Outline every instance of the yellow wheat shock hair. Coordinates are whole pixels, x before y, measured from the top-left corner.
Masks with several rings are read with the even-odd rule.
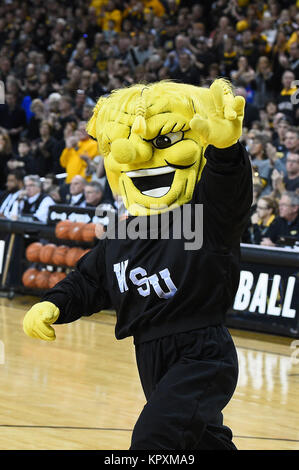
[[[204,155],[206,147],[210,144],[220,148],[228,147],[235,143],[241,135],[245,101],[243,97],[233,95],[230,83],[223,79],[217,79],[209,89],[170,81],[163,81],[146,85],[140,84],[113,91],[109,96],[100,98],[94,109],[93,115],[87,126],[87,133],[98,140],[99,150],[103,155],[106,173],[112,192],[123,197],[126,207],[131,215],[150,215],[170,210],[191,200],[195,185],[200,178],[206,161]]]

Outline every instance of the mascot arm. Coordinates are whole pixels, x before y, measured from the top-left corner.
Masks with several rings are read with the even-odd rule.
[[[26,334],[31,337],[51,341],[55,340],[55,332],[51,324],[61,324],[73,322],[83,316],[88,316],[110,306],[110,302],[109,297],[104,287],[106,277],[104,255],[103,242],[99,242],[97,246],[87,254],[81,258],[76,267],[68,276],[57,284],[53,288],[46,292],[41,301],[33,306],[26,314],[23,321],[23,327]]]
[[[244,114],[245,101],[242,96],[234,96],[230,83],[223,79],[216,79],[209,88],[199,88],[196,103],[196,114],[190,123],[191,129],[197,132],[205,149],[206,164],[197,189],[198,193],[196,199],[210,210],[204,212],[205,222],[205,227],[211,227],[210,239],[212,244],[221,245],[225,248],[230,248],[239,242],[247,222],[252,202],[252,170],[248,155],[244,147],[238,141],[242,133],[242,126]]]
[[[250,160],[246,150],[243,145],[238,142],[229,148],[221,149],[217,148],[211,145],[205,151],[206,163],[202,176],[197,188],[197,193],[196,200],[209,209],[204,212],[204,227],[211,227],[211,233],[209,238],[212,243],[219,244],[229,249],[239,242],[247,224],[252,203],[252,172]]]

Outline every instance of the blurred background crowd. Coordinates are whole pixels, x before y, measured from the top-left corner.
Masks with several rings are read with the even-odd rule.
[[[274,246],[288,239],[299,240],[299,81],[299,0],[222,0],[206,2],[187,0],[78,0],[74,1],[64,0],[45,2],[41,0],[3,0],[0,5],[0,79],[5,89],[5,103],[0,104],[0,216],[13,218],[29,213],[37,220],[46,222],[48,208],[53,204],[61,203],[85,207],[96,207],[101,203],[111,202],[117,210],[123,210],[121,200],[114,201],[106,179],[102,156],[98,154],[96,142],[86,134],[85,127],[98,98],[112,90],[142,81],[151,82],[163,79],[171,79],[200,86],[209,86],[216,77],[223,76],[231,80],[237,94],[247,98],[242,140],[251,157],[254,197],[251,214],[242,242]]]

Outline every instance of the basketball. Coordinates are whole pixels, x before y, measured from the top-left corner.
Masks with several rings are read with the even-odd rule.
[[[55,265],[62,266],[60,265],[65,265],[65,257],[69,248],[67,246],[63,245],[62,245],[55,248],[52,258],[52,263]]]
[[[51,243],[43,246],[40,251],[40,261],[41,263],[50,264],[52,263],[52,257],[56,248],[56,245]]]
[[[22,278],[22,282],[25,287],[32,288],[36,287],[36,277],[39,272],[37,269],[33,268],[29,268],[23,273]]]
[[[84,249],[83,252],[82,256],[86,254],[92,250],[90,249]]]
[[[83,250],[80,248],[79,248],[74,247],[69,249],[65,257],[65,264],[70,267],[74,267],[78,260]]]
[[[55,234],[57,238],[62,239],[68,239],[68,233],[71,226],[73,225],[71,221],[67,220],[63,221],[58,222],[55,228]]]
[[[50,272],[46,270],[41,270],[43,271],[39,271],[36,277],[36,287],[40,289],[48,289],[49,287],[49,279],[51,274]]]
[[[73,223],[69,230],[68,234],[68,238],[71,240],[76,241],[81,241],[82,239],[82,231],[85,225],[84,223]]]
[[[62,272],[55,272],[50,274],[49,281],[48,285],[50,289],[51,288],[54,287],[56,284],[66,277],[66,274]]]
[[[85,252],[86,250],[79,248],[78,250],[76,263],[78,262],[83,255],[85,255]]]
[[[92,223],[88,223],[82,228],[81,237],[82,235],[82,240],[86,242],[90,242],[93,241],[96,235],[95,232],[96,224]]]
[[[26,249],[25,255],[27,260],[33,262],[39,262],[39,259],[40,251],[43,245],[39,242],[33,242],[35,243],[31,243]]]

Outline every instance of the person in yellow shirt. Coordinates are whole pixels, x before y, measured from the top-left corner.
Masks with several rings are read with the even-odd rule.
[[[98,153],[98,147],[97,142],[89,137],[85,129],[87,123],[83,121],[79,123],[78,128],[74,135],[71,136],[66,139],[66,146],[60,157],[60,165],[66,169],[67,176],[65,181],[68,185],[75,175],[80,175],[88,181],[90,181],[91,177],[86,175],[87,159],[93,159]]]
[[[290,48],[293,43],[298,43],[299,41],[299,31],[297,30],[293,32],[288,40],[286,48],[289,53]]]
[[[114,2],[109,0],[107,4],[103,5],[101,12],[98,18],[98,25],[101,26],[102,30],[104,31],[108,31],[109,29],[109,22],[111,19],[114,23],[114,31],[119,32],[117,33],[121,32],[122,16],[122,12],[116,7]]]
[[[94,8],[97,16],[100,15],[102,7],[107,4],[107,0],[92,0],[90,4],[90,7]]]
[[[147,8],[151,9],[156,16],[160,17],[164,15],[165,13],[165,9],[162,3],[158,0],[143,0],[144,7]]]
[[[277,216],[278,214],[278,205],[277,200],[269,196],[263,196],[258,199],[256,208],[256,212],[252,215],[251,220],[251,243],[256,244],[260,244],[264,235]]]

